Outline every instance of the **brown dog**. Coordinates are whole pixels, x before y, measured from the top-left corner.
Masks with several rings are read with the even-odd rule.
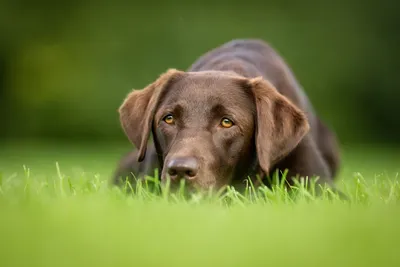
[[[287,176],[289,183],[299,176],[304,178],[319,177],[319,183],[327,184],[333,187],[333,178],[338,171],[339,154],[335,135],[317,116],[306,95],[283,59],[267,44],[260,40],[234,40],[212,50],[198,59],[186,72],[172,69],[163,74],[155,81],[142,90],[134,90],[127,97],[119,109],[122,127],[130,141],[138,148],[123,158],[113,180],[118,185],[119,178],[153,176],[155,167],[159,170],[159,178],[164,182],[168,176],[173,183],[185,178],[186,184],[202,189],[217,188],[227,185],[237,185],[247,178],[253,179],[258,175],[264,177],[278,170],[288,170]],[[147,143],[152,133],[153,143]]]

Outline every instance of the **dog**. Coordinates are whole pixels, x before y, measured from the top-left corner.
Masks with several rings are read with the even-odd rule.
[[[287,171],[286,179],[288,185],[293,185],[296,179],[318,177],[317,184],[330,186],[334,189],[334,181],[340,166],[340,154],[337,136],[318,116],[303,89],[282,57],[265,41],[258,39],[236,39],[214,48],[200,57],[185,71],[172,68],[161,74],[157,79],[142,90],[134,90],[129,93],[119,108],[119,116],[122,128],[126,136],[137,149],[130,152],[121,159],[112,179],[114,184],[119,184],[128,177],[132,183],[133,177],[140,178],[154,175],[154,170],[159,169],[158,178],[163,184],[168,178],[172,185],[184,181],[186,186],[202,190],[217,189],[230,185],[239,187],[246,178],[270,186],[265,178],[278,171]],[[148,142],[151,136],[154,142]]]

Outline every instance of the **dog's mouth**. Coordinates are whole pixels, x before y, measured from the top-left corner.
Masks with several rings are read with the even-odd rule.
[[[171,176],[167,171],[163,170],[161,177],[161,186],[166,190],[173,192],[201,193],[212,192],[219,189],[221,186],[218,185],[218,181],[214,175],[201,175],[201,172],[194,176],[189,174],[185,176],[177,176],[173,171]]]

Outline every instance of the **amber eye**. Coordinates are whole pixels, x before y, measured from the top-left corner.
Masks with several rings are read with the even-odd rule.
[[[167,124],[171,124],[174,123],[174,119],[172,115],[168,114],[170,115],[165,116],[163,119]]]
[[[223,118],[221,121],[221,126],[225,128],[229,128],[233,126],[233,122],[230,120],[226,118]]]

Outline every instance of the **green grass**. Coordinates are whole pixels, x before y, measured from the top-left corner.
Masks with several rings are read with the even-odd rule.
[[[264,189],[242,195],[232,190],[223,195],[210,197],[197,195],[185,200],[178,195],[157,195],[138,185],[133,196],[126,196],[121,191],[108,187],[108,180],[121,153],[127,151],[120,145],[19,144],[3,144],[0,153],[0,266],[338,266],[400,266],[400,256],[398,252],[400,245],[400,186],[398,174],[400,170],[400,151],[395,148],[358,147],[343,150],[343,168],[336,184],[352,199],[348,202],[326,197],[316,198],[299,187],[296,194],[289,194],[277,186],[271,190]]]

